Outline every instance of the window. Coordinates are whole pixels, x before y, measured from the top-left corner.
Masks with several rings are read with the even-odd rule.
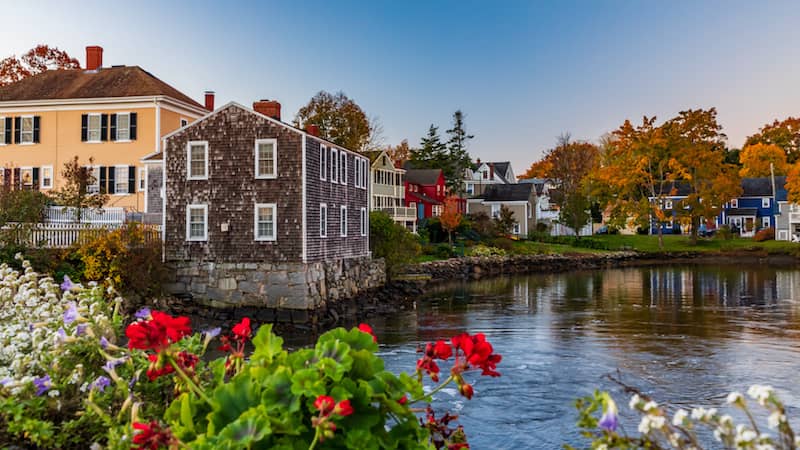
[[[518,223],[514,223],[513,228],[513,234],[518,235],[520,234],[520,224]]]
[[[49,189],[53,187],[53,166],[42,166],[41,169],[41,189]]]
[[[342,205],[340,208],[340,236],[342,237],[346,237],[347,235],[347,206]]]
[[[738,208],[738,199],[732,199],[730,203],[731,208]]]
[[[87,139],[88,142],[101,142],[101,114],[88,114]]]
[[[347,184],[347,154],[343,151],[341,152],[340,153],[340,170],[341,168],[340,182],[343,184]]]
[[[367,234],[368,227],[367,220],[367,212],[366,208],[361,208],[360,211],[360,232],[361,236],[366,236]]]
[[[363,172],[362,176],[363,178],[361,187],[365,189],[367,188],[368,176],[369,172],[369,168],[367,160],[362,160],[363,168]]]
[[[128,194],[129,186],[129,170],[128,166],[116,166],[114,168],[115,172],[114,177],[114,194]]]
[[[327,172],[327,156],[328,150],[326,146],[320,144],[320,180],[325,181]]]
[[[331,151],[331,170],[330,181],[333,183],[337,183],[338,173],[338,150],[334,148]]]
[[[123,114],[116,114],[116,141],[130,141],[130,113],[125,113]]]
[[[27,116],[21,118],[21,122],[20,143],[24,144],[33,143],[34,141],[34,120],[33,116]]]
[[[276,240],[276,204],[272,203],[273,204],[255,204],[254,232],[256,241],[272,241]]]
[[[762,198],[762,208],[769,208],[770,206],[770,198],[766,197],[764,198]]]
[[[187,145],[187,171],[188,179],[193,180],[201,180],[208,179],[208,142],[204,141],[190,141]]]
[[[673,209],[673,204],[672,200],[666,200],[664,204],[664,209],[669,210]]]
[[[257,139],[255,146],[255,178],[260,179],[269,179],[276,178],[277,172],[277,143],[276,139]]]
[[[146,177],[147,169],[144,167],[140,167],[138,170],[138,182],[139,180],[138,186],[138,190],[141,191],[145,191],[146,189]]]
[[[467,183],[466,188],[466,193],[470,195],[473,195],[474,193],[474,185],[471,183]]]
[[[320,206],[319,224],[320,230],[320,237],[327,238],[327,224],[328,220],[327,213],[327,205],[323,203]]]
[[[182,128],[188,125],[188,120],[184,118],[181,118],[180,121],[180,127]]]
[[[100,191],[99,166],[88,166],[87,169],[94,183],[87,184],[87,193],[93,194],[94,193],[99,193]]]
[[[361,180],[360,178],[361,164],[361,160],[358,158],[354,158],[354,169],[353,173],[354,181],[354,186],[356,187],[360,187]]]
[[[492,204],[494,205],[491,205],[491,217],[494,218],[498,218],[500,215],[501,205],[496,204]]]
[[[769,216],[765,216],[763,217],[762,218],[762,228],[769,228],[771,225],[771,221]]]
[[[7,122],[5,117],[0,117],[0,146],[5,145],[9,143],[6,138],[6,122]]]
[[[21,186],[30,188],[33,187],[34,182],[33,178],[33,168],[27,167],[23,167],[20,171],[20,176]]]
[[[187,206],[186,233],[187,241],[207,241],[207,220],[208,212],[207,205],[203,204],[192,204]]]

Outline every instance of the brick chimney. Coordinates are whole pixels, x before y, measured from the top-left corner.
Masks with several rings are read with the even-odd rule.
[[[313,124],[307,124],[306,127],[306,132],[311,135],[317,137],[319,137],[319,128],[317,125]]]
[[[493,163],[489,163],[489,170],[490,168],[489,175],[489,179],[492,180],[494,179],[494,165]]]
[[[277,120],[281,121],[281,105],[278,101],[262,99],[253,103],[253,109],[257,112]]]
[[[213,91],[205,91],[205,109],[209,111],[213,111],[214,109],[215,97],[215,92]]]
[[[103,59],[103,48],[99,46],[86,46],[86,70],[96,70],[102,67]]]

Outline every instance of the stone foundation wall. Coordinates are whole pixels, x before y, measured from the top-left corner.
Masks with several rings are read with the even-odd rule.
[[[166,286],[168,292],[180,298],[191,298],[193,302],[206,306],[223,309],[248,307],[281,310],[308,311],[326,307],[327,303],[352,298],[365,291],[383,286],[386,280],[384,260],[364,257],[312,263],[224,263],[185,261],[167,263],[174,275],[173,281]],[[296,314],[303,317],[308,314]]]

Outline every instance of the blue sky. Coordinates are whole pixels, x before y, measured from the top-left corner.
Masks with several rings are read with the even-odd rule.
[[[447,130],[454,109],[465,111],[467,130],[476,136],[470,146],[471,154],[484,160],[510,160],[520,174],[566,131],[575,138],[594,141],[629,118],[639,121],[644,114],[666,119],[683,109],[716,106],[730,144],[736,147],[766,122],[800,113],[800,7],[796,2],[692,1],[651,2],[647,1],[402,1],[370,1],[252,2],[136,2],[16,2],[5,4],[0,55],[20,54],[40,42],[60,47],[84,62],[85,45],[104,46],[104,65],[139,65],[201,102],[204,89],[217,91],[217,106],[233,99],[248,106],[261,97],[281,101],[284,120],[291,121],[296,111],[320,90],[344,91],[370,115],[380,117],[387,145],[407,138],[414,146],[432,122]]]

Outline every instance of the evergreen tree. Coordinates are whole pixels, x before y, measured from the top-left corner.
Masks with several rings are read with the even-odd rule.
[[[449,168],[445,175],[450,191],[459,194],[463,193],[464,185],[463,180],[464,174],[466,169],[471,166],[471,159],[467,149],[467,142],[475,136],[467,133],[464,126],[464,113],[460,110],[456,110],[453,115],[453,127],[445,132],[450,136],[448,143],[448,158]]]
[[[442,143],[438,131],[438,127],[431,124],[427,135],[421,139],[420,148],[412,151],[412,160],[414,164],[414,168],[429,169],[438,168],[444,170],[444,164],[447,159],[447,148],[446,144]]]

